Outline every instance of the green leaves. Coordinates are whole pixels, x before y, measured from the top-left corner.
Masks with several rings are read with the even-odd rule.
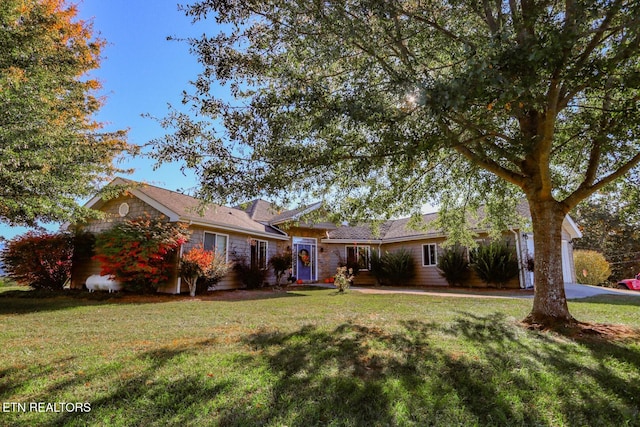
[[[159,161],[184,159],[202,178],[204,196],[230,201],[269,196],[286,200],[289,194],[307,193],[313,198],[328,198],[354,218],[376,211],[391,215],[407,214],[440,197],[444,190],[464,188],[469,175],[450,173],[452,164],[486,184],[483,191],[471,191],[462,198],[482,198],[495,187],[482,177],[484,169],[530,194],[543,192],[571,206],[637,164],[638,138],[637,78],[638,36],[635,21],[639,6],[632,2],[618,1],[605,4],[591,0],[581,0],[575,3],[524,4],[513,10],[507,2],[489,3],[480,8],[475,1],[443,1],[421,4],[410,1],[287,2],[276,0],[259,3],[240,1],[200,2],[185,9],[197,20],[211,15],[226,25],[221,33],[189,41],[205,68],[184,102],[205,119],[174,115],[164,125],[175,134],[153,141]],[[236,99],[231,100],[215,96],[216,84],[229,84]],[[601,142],[609,156],[593,156],[591,148]],[[593,179],[584,175],[591,163],[596,171]],[[359,200],[366,209],[343,200]]]
[[[96,93],[101,84],[87,76],[87,72],[98,67],[103,40],[93,38],[91,24],[76,20],[76,9],[56,0],[38,1],[34,0],[20,1],[11,0],[0,5],[0,221],[11,224],[32,225],[38,221],[51,222],[85,218],[91,213],[77,205],[77,199],[93,195],[99,181],[119,171],[111,162],[126,151],[135,152],[135,148],[126,144],[124,131],[102,132],[102,124],[94,121],[92,115],[103,105]]]

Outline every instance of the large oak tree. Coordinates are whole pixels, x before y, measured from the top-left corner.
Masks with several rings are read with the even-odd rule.
[[[204,195],[243,198],[264,194],[283,196],[302,193],[326,197],[340,210],[363,216],[415,211],[425,200],[442,204],[450,225],[465,220],[454,208],[482,198],[491,212],[518,194],[528,200],[535,237],[535,298],[528,322],[546,325],[574,323],[566,304],[561,263],[561,226],[566,213],[597,190],[633,171],[640,160],[640,60],[640,3],[636,0],[354,0],[339,1],[249,0],[203,0],[184,9],[195,19],[214,19],[219,26],[216,34],[188,40],[205,68],[183,97],[191,112],[172,111],[162,122],[172,132],[155,142],[159,161],[180,160],[200,174]],[[219,94],[216,83],[227,85],[231,98]]]
[[[34,225],[37,221],[54,222],[81,218],[90,213],[78,206],[77,200],[94,194],[99,182],[117,171],[113,163],[114,158],[133,148],[126,143],[125,132],[103,132],[103,125],[92,117],[104,103],[97,93],[101,84],[86,74],[100,65],[100,52],[105,42],[94,37],[91,24],[77,19],[77,8],[60,0],[3,0],[0,4],[0,221],[16,225]]]

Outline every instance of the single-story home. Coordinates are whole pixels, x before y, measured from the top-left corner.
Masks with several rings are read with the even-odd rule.
[[[206,249],[216,249],[231,261],[243,258],[249,263],[269,270],[269,260],[274,254],[289,251],[293,254],[292,275],[305,283],[322,282],[334,276],[338,266],[347,262],[357,262],[360,266],[356,284],[374,284],[376,280],[367,272],[372,251],[392,251],[403,248],[413,255],[417,268],[415,280],[410,285],[448,286],[437,267],[438,257],[447,235],[428,226],[437,218],[435,213],[424,215],[425,229],[418,231],[408,226],[409,219],[389,220],[380,225],[376,233],[368,224],[353,226],[305,220],[309,215],[323,208],[320,202],[300,209],[281,211],[267,201],[255,200],[233,208],[208,204],[203,211],[201,201],[190,196],[151,185],[139,183],[121,178],[117,178],[108,185],[130,187],[117,198],[106,200],[98,196],[87,202],[86,206],[106,213],[104,218],[75,226],[91,233],[98,233],[125,219],[148,215],[152,217],[163,216],[169,221],[186,223],[191,233],[189,240],[180,249],[181,254],[201,245]],[[521,267],[520,276],[509,287],[529,288],[533,286],[533,275],[526,268],[526,260],[533,255],[533,234],[515,228],[505,232],[504,237],[514,245]],[[563,224],[563,236],[562,251],[565,282],[576,282],[573,261],[572,240],[581,237],[581,232],[568,215]],[[98,263],[92,260],[72,267],[72,288],[82,288],[88,277],[101,272]],[[159,292],[174,293],[188,292],[188,287],[177,274],[178,256],[175,256],[176,269],[170,280],[159,287]],[[231,289],[240,287],[240,283],[235,273],[230,273],[217,285],[216,289]],[[486,286],[477,278],[469,283],[473,286]],[[487,232],[476,230],[479,238],[487,238]],[[270,271],[266,282],[274,283],[274,274]]]

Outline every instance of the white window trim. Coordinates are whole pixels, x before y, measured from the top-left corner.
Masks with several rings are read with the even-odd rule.
[[[226,237],[225,258],[225,262],[228,262],[229,252],[229,235],[227,234],[214,232],[204,231],[202,241],[203,249],[205,243],[206,235],[208,234],[216,236],[222,236]]]
[[[261,269],[263,270],[268,270],[269,268],[269,243],[267,240],[255,239],[251,239],[256,242],[256,246],[258,246],[261,242],[265,243],[265,267]],[[251,256],[251,248],[250,250],[250,258]],[[251,258],[249,261],[251,262]]]
[[[345,259],[349,260],[348,259],[348,248],[356,248],[356,260],[359,264],[359,253],[358,249],[361,248],[368,248],[368,260],[370,265],[371,260],[371,254],[372,252],[371,245],[345,245]],[[361,271],[369,271],[371,266],[367,264],[366,268],[360,268]]]
[[[430,243],[426,244],[422,244],[422,254],[421,252],[422,260],[422,267],[437,267],[438,259],[438,244],[436,243]],[[432,246],[434,251],[435,259],[435,263],[433,264],[428,264],[426,263],[425,254],[425,246]]]

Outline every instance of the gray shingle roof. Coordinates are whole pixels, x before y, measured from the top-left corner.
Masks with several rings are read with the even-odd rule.
[[[427,228],[418,230],[413,229],[408,226],[410,218],[405,218],[387,221],[381,224],[377,233],[375,233],[371,225],[344,226],[329,232],[329,239],[342,240],[379,240],[381,241],[416,237],[417,238],[426,236],[432,234],[436,234],[439,232],[433,227],[429,227],[429,224],[436,219],[437,214],[428,214],[422,216]]]
[[[120,178],[123,182],[135,185],[134,189],[177,215],[182,221],[193,221],[212,226],[222,226],[280,236],[286,235],[274,225],[301,220],[308,213],[316,211],[322,207],[321,203],[278,213],[272,203],[259,199],[234,208],[210,204],[204,206],[200,200],[190,196],[158,187]],[[299,226],[314,228],[323,228],[328,230],[328,240],[381,241],[388,241],[425,238],[443,234],[433,226],[438,213],[423,215],[424,226],[417,230],[409,227],[410,218],[391,220],[381,223],[375,233],[371,224],[363,224],[352,226],[336,226],[328,223],[312,224],[306,224],[303,220]],[[520,214],[528,216],[529,212],[527,203],[521,203],[517,209]],[[478,220],[485,215],[482,208],[478,213]]]
[[[137,191],[176,214],[184,221],[193,221],[213,226],[223,226],[242,229],[257,232],[281,236],[284,234],[275,228],[252,219],[248,213],[242,210],[214,204],[203,205],[202,201],[191,196],[143,183],[139,183],[129,180],[125,180],[121,178],[125,182],[134,185],[133,192]]]
[[[236,209],[240,209],[246,212],[252,220],[263,222],[268,222],[280,213],[275,205],[271,203],[261,199],[257,199],[242,205],[236,207]]]

